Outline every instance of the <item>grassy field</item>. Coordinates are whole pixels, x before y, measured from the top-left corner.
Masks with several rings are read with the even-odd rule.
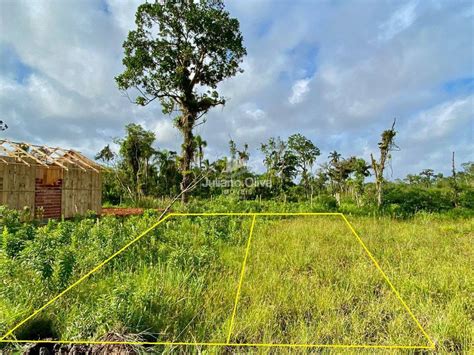
[[[252,217],[176,217],[165,222],[14,331],[12,339],[45,339],[86,340],[103,339],[113,331],[141,341],[198,342],[227,342],[230,333],[230,343],[317,344],[428,345],[428,341],[341,217],[286,217],[257,217],[249,247],[240,292],[239,281],[247,249]],[[421,215],[414,219],[401,221],[387,218],[347,217],[440,351],[468,352],[473,349],[474,282],[471,270],[474,256],[472,219],[447,219],[442,217]],[[4,233],[0,258],[0,335],[7,331],[156,221],[155,214],[123,220],[111,218],[58,223],[37,228],[18,247],[13,233]],[[184,348],[170,345],[155,348],[159,351]],[[218,351],[223,349],[200,346],[194,349]],[[233,317],[235,300],[238,291],[238,303]],[[20,234],[24,226],[15,231]],[[271,350],[259,347],[262,352]]]

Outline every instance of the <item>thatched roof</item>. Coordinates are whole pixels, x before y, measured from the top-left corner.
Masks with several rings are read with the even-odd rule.
[[[57,147],[51,147],[18,142],[14,142],[7,140],[0,140],[0,164],[23,164],[28,166],[35,165],[40,165],[49,168],[53,166],[57,166],[66,170],[72,167],[78,168],[84,171],[91,170],[99,172],[101,168],[100,165],[86,157],[79,152],[71,149],[65,149]]]

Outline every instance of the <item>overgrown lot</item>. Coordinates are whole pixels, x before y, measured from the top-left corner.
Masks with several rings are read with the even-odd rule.
[[[13,335],[18,339],[102,339],[113,331],[144,341],[226,342],[231,325],[232,314],[252,217],[176,217],[165,222],[17,329]],[[230,341],[234,343],[266,343],[428,345],[420,331],[349,230],[339,217],[268,218],[257,217]],[[474,257],[472,219],[450,219],[433,215],[421,215],[409,220],[396,220],[386,217],[348,217],[440,351],[467,351],[472,350],[474,309],[472,297],[474,286],[471,270]],[[20,222],[15,212],[4,213],[0,261],[0,335],[4,333],[149,227],[155,223],[158,215],[148,210],[145,215],[120,219],[109,217],[100,219],[88,218],[76,221],[53,222],[40,226]]]

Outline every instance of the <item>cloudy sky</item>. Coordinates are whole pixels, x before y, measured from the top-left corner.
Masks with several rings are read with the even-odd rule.
[[[321,163],[331,150],[337,150],[345,156],[358,155],[368,159],[371,152],[376,151],[381,130],[390,126],[393,118],[397,118],[397,143],[402,150],[393,154],[393,179],[431,167],[438,172],[449,173],[451,152],[455,150],[460,163],[474,159],[474,2],[470,0],[397,1],[365,0],[350,1],[286,0],[235,0],[225,2],[230,13],[239,19],[248,54],[243,63],[244,73],[223,82],[219,89],[228,99],[227,106],[210,111],[206,124],[197,130],[208,143],[207,157],[214,160],[226,153],[228,139],[233,138],[239,146],[249,143],[254,169],[262,168],[258,145],[272,136],[286,137],[299,131],[321,147]],[[158,103],[145,108],[132,105],[115,86],[114,77],[121,72],[122,44],[128,32],[134,25],[134,13],[140,1],[114,0],[0,0],[0,120],[6,121],[10,128],[0,135],[19,141],[76,148],[91,156],[115,137],[123,136],[123,126],[130,122],[140,123],[157,134],[157,147],[178,150],[181,138],[168,117],[163,115]]]

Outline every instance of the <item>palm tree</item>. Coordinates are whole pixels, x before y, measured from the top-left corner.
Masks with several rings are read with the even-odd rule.
[[[338,162],[341,156],[342,155],[337,152],[338,151],[334,151],[330,153],[328,157],[331,161],[332,164],[333,162],[333,164]]]
[[[244,166],[249,159],[248,146],[247,142],[246,144],[245,142],[243,151],[237,151],[237,152],[239,156],[239,164],[240,166]]]
[[[194,138],[194,142],[195,146],[197,149],[197,153],[196,158],[198,159],[198,163],[200,170],[202,166],[202,161],[204,156],[203,154],[203,150],[206,146],[207,148],[207,141],[203,140],[201,136],[200,135],[196,135]]]

